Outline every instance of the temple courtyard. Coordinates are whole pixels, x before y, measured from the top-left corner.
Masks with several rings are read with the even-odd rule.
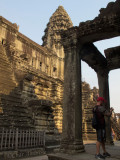
[[[85,151],[85,152],[79,154],[71,155],[60,153],[49,154],[50,160],[56,160],[55,156],[56,158],[56,154],[58,159],[59,155],[61,159],[59,160],[92,160],[96,159],[95,156],[95,152],[96,148],[95,141],[84,141]],[[111,160],[120,160],[120,141],[116,141],[115,140],[114,145],[106,145],[107,150],[111,155],[111,157],[110,158],[106,158],[106,160],[108,159]],[[32,157],[21,159],[18,160],[49,160],[47,155],[43,155],[41,156]],[[102,151],[101,149],[101,153],[102,155]]]

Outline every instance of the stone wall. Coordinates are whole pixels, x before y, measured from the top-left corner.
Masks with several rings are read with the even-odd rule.
[[[0,69],[0,107],[2,108],[3,112],[0,117],[1,121],[1,127],[25,127],[40,129],[44,129],[50,132],[54,132],[56,127],[56,132],[58,132],[58,127],[60,133],[62,129],[62,121],[61,117],[62,113],[62,103],[63,81],[63,73],[59,71],[63,63],[60,58],[53,54],[51,51],[44,48],[29,39],[20,33],[18,31],[14,24],[11,23],[2,17],[0,17],[0,23],[1,21],[0,30],[0,54],[1,58]],[[40,105],[42,108],[44,105],[47,106],[47,101],[51,101],[52,105],[47,107],[53,109],[50,111],[48,110],[44,113],[45,117],[43,115],[43,124],[39,121],[40,115],[33,113],[35,112],[34,108],[37,106],[29,106],[29,102],[32,100],[41,101],[46,100],[45,104]],[[54,69],[54,62],[56,65],[56,69]],[[44,112],[44,111],[38,108],[38,110],[41,110],[40,112]],[[50,115],[53,114],[53,116]]]

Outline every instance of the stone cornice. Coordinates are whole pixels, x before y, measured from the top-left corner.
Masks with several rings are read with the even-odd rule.
[[[97,41],[109,38],[114,38],[112,37],[120,36],[120,0],[115,0],[117,1],[108,3],[107,7],[105,8],[100,9],[100,13],[96,18],[91,21],[89,21],[83,22],[79,24],[78,34],[79,34],[78,36],[82,43],[94,42]]]
[[[6,29],[10,29],[14,32],[18,32],[18,29],[16,24],[12,23],[4,18],[5,17],[0,16],[0,25],[5,25],[3,26],[8,28]]]
[[[120,0],[115,1],[117,2],[113,2],[109,3],[105,9],[102,8],[100,11],[100,14],[94,19],[90,21],[82,22],[79,25],[79,27],[74,27],[66,29],[68,30],[62,31],[61,32],[62,42],[65,48],[66,48],[67,44],[69,44],[71,43],[69,39],[75,39],[74,35],[75,33],[78,40],[79,38],[79,43],[84,44],[84,43],[93,42],[109,38],[114,38],[112,37],[120,36]]]
[[[33,48],[41,53],[45,54],[49,54],[48,53],[47,49],[44,48],[38,44],[27,37],[18,31],[18,30],[15,24],[14,24],[10,22],[4,18],[0,16],[0,21],[2,26],[4,26],[5,23],[7,30],[9,28],[10,29],[15,32],[16,32],[16,36],[20,41],[29,46]]]
[[[30,100],[29,102],[29,106],[41,106],[39,107],[43,106],[51,107],[53,105],[52,101],[48,100],[41,99],[39,100]],[[48,109],[50,109],[49,107]],[[41,108],[41,109],[42,109],[43,108]],[[40,109],[40,108],[39,108],[39,109]]]
[[[120,15],[113,15],[109,16],[105,16],[100,18],[98,17],[97,16],[94,20],[80,23],[79,25],[78,32],[78,36],[80,40],[81,38],[81,42],[85,43],[98,41],[101,40],[114,37],[119,36],[120,36]]]

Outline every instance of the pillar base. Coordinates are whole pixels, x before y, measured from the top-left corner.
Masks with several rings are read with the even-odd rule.
[[[64,153],[73,154],[80,153],[85,151],[84,146],[82,141],[76,140],[78,141],[71,142],[71,143],[68,141],[62,141],[60,149],[60,152]]]

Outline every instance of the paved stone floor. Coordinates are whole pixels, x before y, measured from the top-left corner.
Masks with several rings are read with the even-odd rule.
[[[63,155],[64,158],[72,160],[95,160],[94,154],[95,156],[96,147],[95,142],[91,141],[87,142],[89,141],[85,142],[84,143],[85,147],[85,151],[87,151],[81,154],[79,154],[75,156]],[[106,160],[120,160],[120,141],[117,141],[113,144],[115,145],[106,145],[106,147],[107,151],[111,154],[111,158],[106,158]],[[44,156],[29,157],[31,158],[18,159],[21,160],[48,160],[48,159],[47,155],[42,155]],[[61,156],[61,152],[60,154],[57,155]],[[101,152],[102,154],[102,149]]]
[[[19,159],[19,160],[48,160],[48,158],[47,155],[43,155],[43,156],[36,156],[36,157],[24,158],[24,159]],[[17,160],[18,160],[18,159]]]

